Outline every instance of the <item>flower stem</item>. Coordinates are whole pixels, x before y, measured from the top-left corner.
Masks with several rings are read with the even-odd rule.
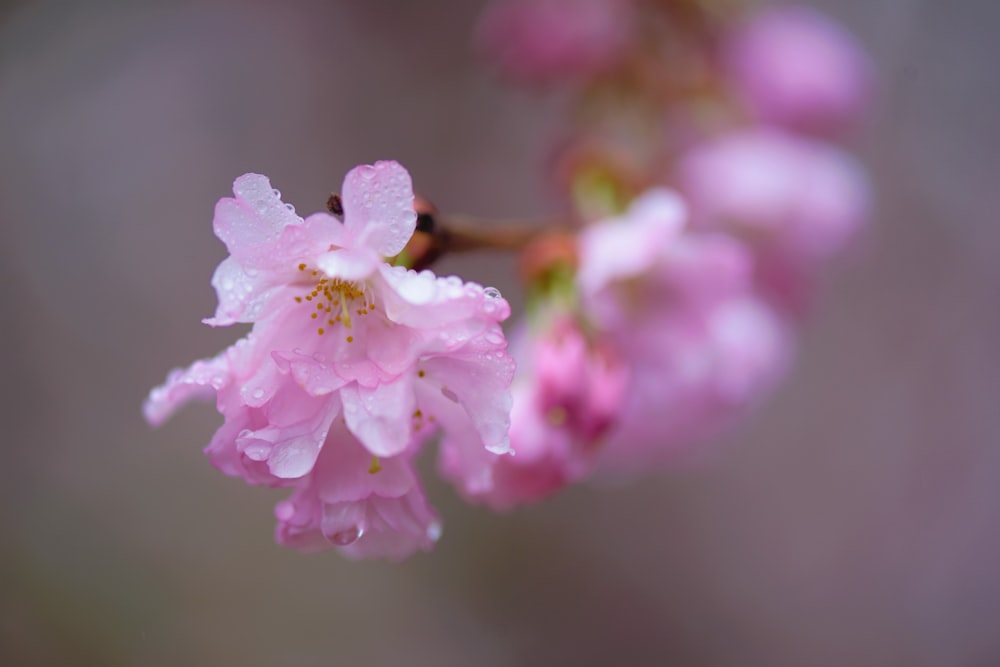
[[[435,212],[422,212],[420,225],[404,252],[407,266],[416,270],[427,268],[445,254],[487,250],[511,251],[520,252],[534,241],[557,230],[568,230],[569,226],[566,221],[554,218],[530,220],[486,220],[468,216],[446,215]]]

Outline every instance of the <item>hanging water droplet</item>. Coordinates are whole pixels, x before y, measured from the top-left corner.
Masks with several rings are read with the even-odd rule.
[[[347,546],[357,541],[362,536],[362,531],[356,526],[339,531],[335,533],[330,537],[330,541],[337,546]]]
[[[484,292],[485,296],[492,299],[496,299],[501,298],[502,294],[497,288],[491,286],[484,288]]]
[[[440,537],[442,533],[442,525],[440,521],[434,520],[428,525],[427,530],[427,536],[432,542],[436,542]]]

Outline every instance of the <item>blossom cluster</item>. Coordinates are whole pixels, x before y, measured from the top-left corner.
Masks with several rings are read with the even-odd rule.
[[[426,499],[414,462],[435,441],[439,471],[467,500],[503,510],[539,500],[594,475],[631,476],[688,458],[759,403],[784,375],[793,355],[796,333],[829,261],[844,251],[863,228],[869,206],[866,174],[840,143],[861,117],[872,79],[864,53],[844,29],[818,13],[797,6],[742,13],[698,0],[497,0],[485,11],[476,34],[480,50],[508,80],[538,88],[568,86],[573,107],[564,136],[553,139],[550,178],[566,224],[534,233],[521,250],[527,312],[504,336],[510,306],[496,289],[410,267],[428,265],[454,233],[418,227],[411,175],[394,161],[352,169],[327,211],[301,218],[261,174],[245,174],[216,206],[213,230],[230,252],[212,277],[219,305],[208,325],[252,324],[250,333],[219,355],[171,372],[143,406],[148,421],[158,426],[191,399],[214,399],[224,420],[206,450],[215,467],[250,484],[290,489],[276,508],[278,542],[303,550],[336,549],[351,558],[400,558],[431,548],[441,533],[441,521]]]
[[[832,19],[810,9],[788,5],[755,11],[723,10],[713,3],[667,0],[495,0],[484,13],[478,34],[479,47],[506,79],[536,88],[570,88],[573,107],[566,134],[550,158],[555,192],[576,222],[572,255],[536,252],[555,261],[532,270],[529,285],[532,306],[514,349],[518,364],[511,435],[513,456],[496,457],[496,485],[475,498],[500,510],[536,500],[594,474],[631,475],[687,459],[766,396],[786,372],[795,348],[795,330],[808,309],[828,262],[844,251],[863,228],[869,205],[867,178],[858,161],[838,144],[861,119],[872,80],[866,56],[850,34]]]

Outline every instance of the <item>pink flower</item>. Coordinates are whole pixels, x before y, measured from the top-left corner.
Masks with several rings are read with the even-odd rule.
[[[865,224],[869,206],[868,183],[863,168],[851,155],[831,145],[770,129],[733,131],[696,147],[681,157],[678,167],[678,185],[690,203],[694,225],[702,229],[725,231],[744,239],[755,250],[757,279],[768,295],[784,306],[799,311],[809,297],[811,284],[830,258],[841,252]]]
[[[507,75],[515,79],[530,82],[543,82],[561,79],[580,79],[602,73],[616,64],[628,43],[631,29],[631,0],[497,0],[488,6],[479,23],[476,37],[480,49]]]
[[[311,473],[305,477],[289,499],[278,504],[274,512],[279,521],[275,536],[279,543],[306,551],[322,550],[334,545],[351,558],[383,557],[398,560],[410,555],[416,549],[429,550],[440,535],[441,525],[437,516],[428,506],[409,456],[398,456],[373,464],[371,455],[343,425],[335,425],[340,430],[329,439],[337,444],[323,448]]]
[[[679,197],[667,190],[653,189],[640,196],[623,216],[587,227],[581,235],[579,281],[582,305],[602,339],[612,342],[628,370],[629,382],[620,415],[606,436],[599,465],[604,471],[635,472],[671,461],[695,444],[707,439],[746,410],[782,373],[788,354],[788,341],[783,323],[752,291],[752,259],[741,244],[723,235],[694,233],[685,229],[686,209]]]
[[[859,118],[866,104],[871,84],[870,64],[862,48],[848,31],[829,17],[804,7],[789,6],[769,9],[756,14],[730,37],[724,57],[729,76],[740,97],[763,120],[799,130],[824,134],[836,133],[848,128]]]
[[[620,411],[627,382],[627,371],[610,347],[589,341],[572,317],[564,313],[549,318],[535,331],[523,334],[519,346],[521,363],[513,388],[514,402],[511,417],[511,447],[513,456],[493,456],[493,487],[477,493],[464,493],[468,499],[484,502],[497,510],[506,510],[520,504],[541,500],[569,484],[587,478],[594,467],[602,436],[615,421]],[[452,476],[446,459],[443,468],[446,476]]]
[[[457,473],[488,487],[488,456],[507,452],[512,365],[499,324],[510,314],[506,301],[478,285],[390,266],[383,260],[400,252],[415,228],[412,185],[406,170],[392,161],[352,169],[343,185],[344,223],[324,212],[301,218],[282,202],[265,177],[249,173],[234,182],[235,198],[219,200],[214,227],[231,252],[212,277],[220,302],[215,316],[205,321],[213,326],[252,321],[253,332],[217,357],[171,373],[164,385],[153,390],[144,408],[148,421],[158,425],[189,399],[215,397],[225,422],[206,449],[215,465],[226,473],[253,483],[296,488],[290,503],[279,508],[279,539],[287,544],[316,546],[317,534],[353,556],[382,555],[397,558],[429,545],[428,536],[438,532],[408,462],[431,433],[444,426],[443,447],[462,462]]]

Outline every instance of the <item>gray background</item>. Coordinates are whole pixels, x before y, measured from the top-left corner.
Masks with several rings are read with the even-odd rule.
[[[494,216],[533,215],[554,205],[540,177],[549,139],[558,127],[561,100],[502,89],[469,54],[469,34],[479,2],[345,2],[20,3],[0,9],[0,411],[4,428],[0,488],[0,663],[12,665],[338,664],[495,665],[982,666],[1000,664],[1000,222],[1000,139],[995,114],[1000,95],[1000,6],[986,1],[853,0],[822,5],[856,30],[879,64],[881,80],[873,120],[857,145],[873,172],[879,203],[873,231],[855,256],[837,266],[822,304],[804,332],[796,371],[774,398],[712,461],[621,486],[576,488],[549,503],[504,517],[461,504],[441,482],[430,482],[430,495],[445,517],[445,534],[436,552],[398,565],[347,562],[331,553],[307,558],[272,544],[272,506],[284,493],[248,487],[213,470],[199,451],[219,421],[209,406],[190,408],[158,432],[147,429],[138,411],[144,395],[173,366],[215,353],[238,335],[197,324],[215,308],[208,278],[225,251],[210,233],[211,208],[239,173],[262,170],[302,212],[319,209],[350,166],[382,158],[399,159],[443,210]],[[507,257],[449,259],[441,269],[515,293]]]

